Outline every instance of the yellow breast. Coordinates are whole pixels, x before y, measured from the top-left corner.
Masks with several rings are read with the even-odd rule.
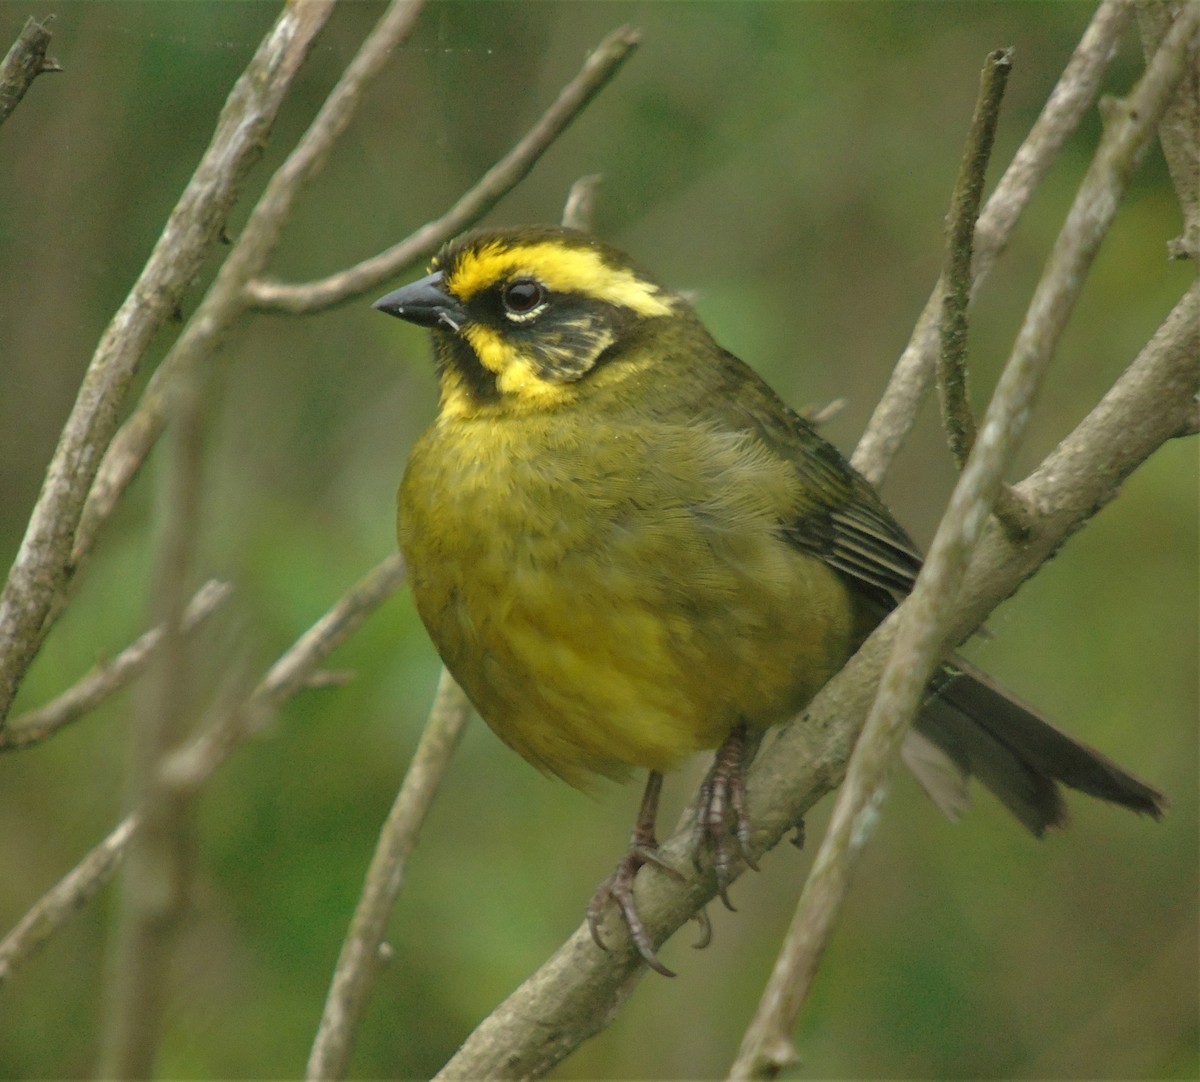
[[[790,547],[777,530],[795,499],[793,470],[741,436],[691,426],[588,427],[558,415],[442,420],[415,447],[400,492],[400,537],[418,610],[441,656],[489,725],[528,761],[580,785],[592,771],[617,776],[632,767],[666,770],[691,752],[717,746],[740,720],[763,728],[798,710],[843,662],[851,649],[851,603],[843,582],[825,564]]]

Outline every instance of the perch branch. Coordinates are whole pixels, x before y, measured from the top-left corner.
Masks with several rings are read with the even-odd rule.
[[[1116,493],[1124,479],[1182,426],[1196,391],[1200,290],[1198,284],[1182,299],[1149,344],[1090,415],[1017,490],[1022,499],[1042,516],[1028,543],[1015,547],[994,521],[988,524],[959,596],[949,641],[962,641]],[[438,1075],[439,1079],[527,1079],[541,1076],[611,1021],[645,968],[634,948],[598,950],[585,924],[474,1031]],[[897,622],[891,616],[812,702],[797,723],[782,727],[769,752],[758,756],[749,772],[748,817],[753,826],[752,853],[756,858],[789,834],[817,800],[837,787],[861,720],[874,698]],[[680,881],[652,871],[635,889],[638,910],[655,943],[662,943],[716,895],[712,871]],[[662,858],[677,868],[690,867],[691,831],[685,828],[662,847]]]
[[[849,887],[850,878],[871,831],[891,767],[931,675],[946,651],[961,583],[1056,346],[1129,179],[1183,75],[1188,46],[1200,23],[1200,4],[1180,16],[1131,95],[1122,117],[1107,128],[1054,247],[984,421],[980,436],[964,470],[905,609],[876,700],[854,752],[827,831],[756,1016],[747,1031],[730,1076],[736,1079],[773,1078],[794,1059],[790,1036]]]

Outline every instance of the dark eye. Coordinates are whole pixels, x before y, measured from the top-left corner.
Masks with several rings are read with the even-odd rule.
[[[545,302],[545,288],[534,279],[522,278],[509,283],[503,290],[502,301],[506,312],[515,317],[528,316]]]

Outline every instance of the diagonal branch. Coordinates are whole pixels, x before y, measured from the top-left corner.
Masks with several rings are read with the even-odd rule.
[[[729,1076],[736,1079],[773,1078],[794,1059],[789,1038],[838,917],[854,871],[877,817],[889,774],[930,679],[948,648],[960,587],[1065,325],[1083,286],[1088,269],[1114,217],[1120,197],[1183,76],[1188,46],[1200,26],[1200,4],[1179,16],[1129,99],[1123,114],[1108,127],[1055,244],[981,428],[979,438],[956,487],[900,621],[878,694],[858,741],[823,840],[770,979]]]
[[[245,701],[212,724],[169,760],[164,769],[169,781],[184,791],[202,786],[241,744],[258,732],[288,700],[311,685],[312,679],[329,655],[360,627],[366,618],[398,589],[404,578],[404,565],[398,554],[385,559],[360,580],[278,658]],[[141,821],[137,809],[122,820],[109,836],[32,907],[0,943],[0,986],[111,879],[119,867]]]
[[[379,969],[388,920],[403,884],[408,860],[441,781],[464,732],[469,715],[468,700],[448,672],[443,668],[429,719],[381,833],[351,925],[337,963],[306,1070],[306,1078],[314,1080],[345,1078],[356,1034],[366,1008],[368,996]]]
[[[111,696],[125,688],[144,671],[163,642],[165,628],[160,625],[148,630],[111,660],[97,665],[74,685],[43,706],[11,720],[7,728],[0,732],[0,751],[18,750],[36,745],[85,715]],[[197,591],[184,614],[184,630],[189,632],[195,629],[225,601],[232,589],[228,584],[210,580]]]
[[[1200,42],[1192,45],[1187,74],[1179,92],[1159,126],[1159,137],[1184,218],[1183,236],[1168,245],[1172,257],[1200,261]],[[1140,0],[1136,8],[1146,61],[1158,48],[1173,19],[1173,5],[1157,0]]]
[[[420,5],[410,0],[393,0],[364,42],[303,137],[271,179],[199,307],[152,377],[139,403],[108,448],[86,500],[72,558],[79,562],[90,550],[99,531],[163,431],[171,385],[212,357],[231,327],[247,308],[246,282],[261,273],[277,247],[285,223],[304,185],[320,172],[334,144],[350,122],[369,83],[412,28]]]
[[[1130,0],[1104,0],[1091,21],[1038,118],[988,200],[976,226],[974,245],[973,290],[978,289],[1005,248],[1018,220],[1063,147],[1097,97],[1105,74],[1116,55],[1118,43],[1134,14]],[[910,430],[933,375],[938,351],[938,326],[944,283],[940,277],[919,317],[911,339],[894,368],[888,384],[851,459],[853,465],[878,487]]]
[[[0,720],[7,716],[20,683],[49,630],[56,606],[60,606],[75,568],[74,548],[81,514],[101,458],[115,432],[121,407],[138,367],[154,335],[177,308],[221,231],[246,175],[257,160],[290,84],[332,8],[332,0],[288,4],[234,87],[218,121],[214,136],[133,288],[101,337],[57,446],[23,540],[0,599]]]

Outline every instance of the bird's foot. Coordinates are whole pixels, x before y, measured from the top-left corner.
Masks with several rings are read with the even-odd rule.
[[[745,768],[747,741],[747,732],[744,723],[735,729],[717,751],[711,768],[700,788],[695,826],[695,861],[699,869],[699,854],[705,849],[712,852],[719,894],[725,906],[734,911],[728,895],[728,889],[736,862],[739,858],[751,869],[758,870],[751,851],[750,825],[746,810]]]
[[[593,939],[601,949],[608,949],[601,936],[599,927],[606,908],[611,903],[615,904],[629,932],[630,937],[639,954],[649,967],[664,976],[676,976],[658,958],[649,935],[636,908],[632,890],[637,871],[644,865],[651,864],[675,879],[682,879],[682,875],[659,857],[656,844],[651,838],[650,843],[635,841],[614,871],[598,888],[587,908],[587,921]]]
[[[587,908],[586,919],[594,942],[602,949],[608,949],[601,937],[599,927],[606,908],[611,903],[616,905],[628,929],[632,942],[647,965],[664,976],[676,976],[657,957],[650,937],[638,913],[633,896],[633,883],[640,868],[650,863],[675,879],[683,879],[682,874],[659,857],[655,826],[657,806],[662,784],[662,774],[651,770],[628,851],[614,871],[598,888]]]

